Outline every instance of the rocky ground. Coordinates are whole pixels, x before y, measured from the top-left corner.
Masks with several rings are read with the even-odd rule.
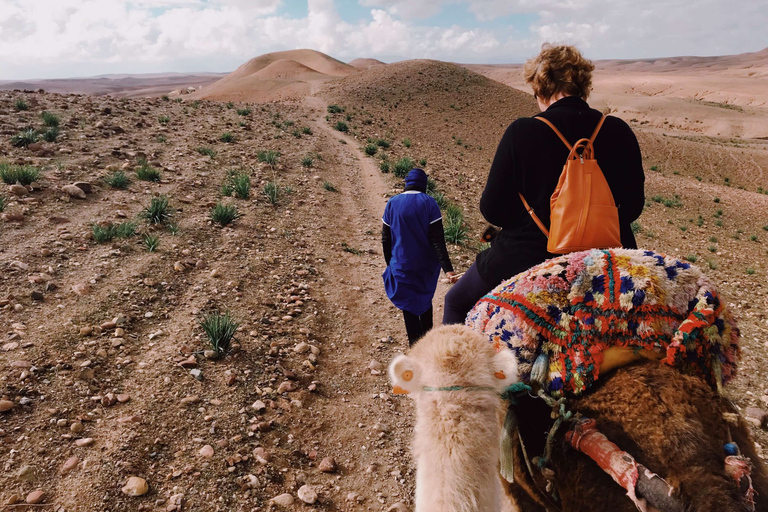
[[[458,272],[467,269],[479,244],[474,241],[485,227],[475,208],[496,142],[509,121],[534,109],[531,100],[461,74],[456,91],[443,88],[423,99],[413,90],[398,102],[374,89],[396,87],[379,76],[345,89],[331,88],[301,102],[257,105],[162,99],[131,99],[14,92],[0,93],[0,164],[35,166],[42,172],[32,186],[6,190],[0,233],[0,498],[3,505],[36,501],[57,510],[307,510],[406,510],[412,504],[413,469],[408,450],[412,410],[407,400],[389,394],[385,366],[406,344],[401,317],[384,295],[379,277],[384,267],[379,244],[380,217],[386,198],[400,189],[401,181],[380,168],[407,155],[426,168],[445,197],[464,212],[468,232],[464,244],[449,247]],[[749,151],[730,151],[706,175],[676,163],[687,160],[679,147],[637,126],[648,169],[647,208],[637,226],[640,245],[697,261],[717,283],[740,320],[745,360],[730,393],[739,406],[767,409],[768,291],[765,286],[768,196],[768,178],[743,173],[740,161],[764,169],[765,145],[750,140]],[[215,309],[229,312],[240,324],[231,352],[217,360],[206,356],[207,342],[197,319]],[[52,112],[61,120],[56,141],[15,148],[10,138],[29,127],[45,130],[42,111]],[[167,195],[174,215],[166,224],[148,225],[140,215],[155,196]],[[137,235],[101,243],[94,240],[92,226],[134,221]],[[221,187],[232,169],[251,177],[249,198],[223,197]],[[236,206],[241,216],[225,228],[211,222],[211,209],[218,201]],[[127,189],[113,189],[103,180],[121,169],[132,179]],[[452,68],[425,68],[424,80],[454,80]],[[159,182],[139,181],[135,172],[143,166],[159,170]],[[442,128],[414,127],[425,117],[444,120]],[[367,139],[390,143],[366,156]],[[696,140],[691,152],[725,144]],[[757,425],[753,431],[762,447],[768,446],[768,437]],[[147,250],[145,234],[159,238],[154,253]],[[280,191],[274,205],[263,191],[270,186]],[[438,322],[445,285],[441,285],[435,303]],[[327,105],[337,103],[343,112],[328,113]],[[262,152],[279,151],[276,161]],[[29,108],[17,111],[19,99]]]

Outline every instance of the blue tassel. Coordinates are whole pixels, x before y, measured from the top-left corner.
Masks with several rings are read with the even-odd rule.
[[[542,386],[545,385],[549,371],[549,355],[543,352],[537,356],[532,368],[530,380],[537,382]]]
[[[735,456],[739,454],[739,449],[737,444],[735,443],[726,443],[724,446],[724,451],[727,456]]]

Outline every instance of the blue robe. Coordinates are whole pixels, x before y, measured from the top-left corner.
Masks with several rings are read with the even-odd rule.
[[[382,221],[391,228],[392,256],[389,264],[382,276],[388,297],[397,308],[416,315],[421,315],[430,309],[441,268],[436,252],[429,241],[429,225],[442,219],[439,207],[434,199],[425,193],[414,190],[410,190],[393,197],[387,203]]]

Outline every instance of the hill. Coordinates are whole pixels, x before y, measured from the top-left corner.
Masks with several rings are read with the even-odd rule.
[[[194,98],[224,101],[243,101],[260,102],[290,98],[299,98],[311,93],[312,84],[357,72],[356,68],[315,50],[291,50],[261,55],[248,61],[220,80],[193,95]]]
[[[360,58],[349,61],[349,65],[359,69],[367,69],[372,67],[385,65],[387,64],[377,59],[369,58]]]

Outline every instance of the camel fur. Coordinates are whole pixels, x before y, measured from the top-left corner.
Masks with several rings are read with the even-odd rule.
[[[496,353],[481,335],[463,326],[446,326],[432,331],[414,346],[408,355],[399,355],[390,365],[390,376],[396,392],[407,393],[415,401],[417,414],[412,448],[417,467],[416,478],[416,512],[496,512],[501,509],[502,487],[498,471],[499,441],[504,407],[498,394],[517,379],[517,362],[510,352]],[[473,389],[426,391],[425,388],[457,387],[471,386]]]

